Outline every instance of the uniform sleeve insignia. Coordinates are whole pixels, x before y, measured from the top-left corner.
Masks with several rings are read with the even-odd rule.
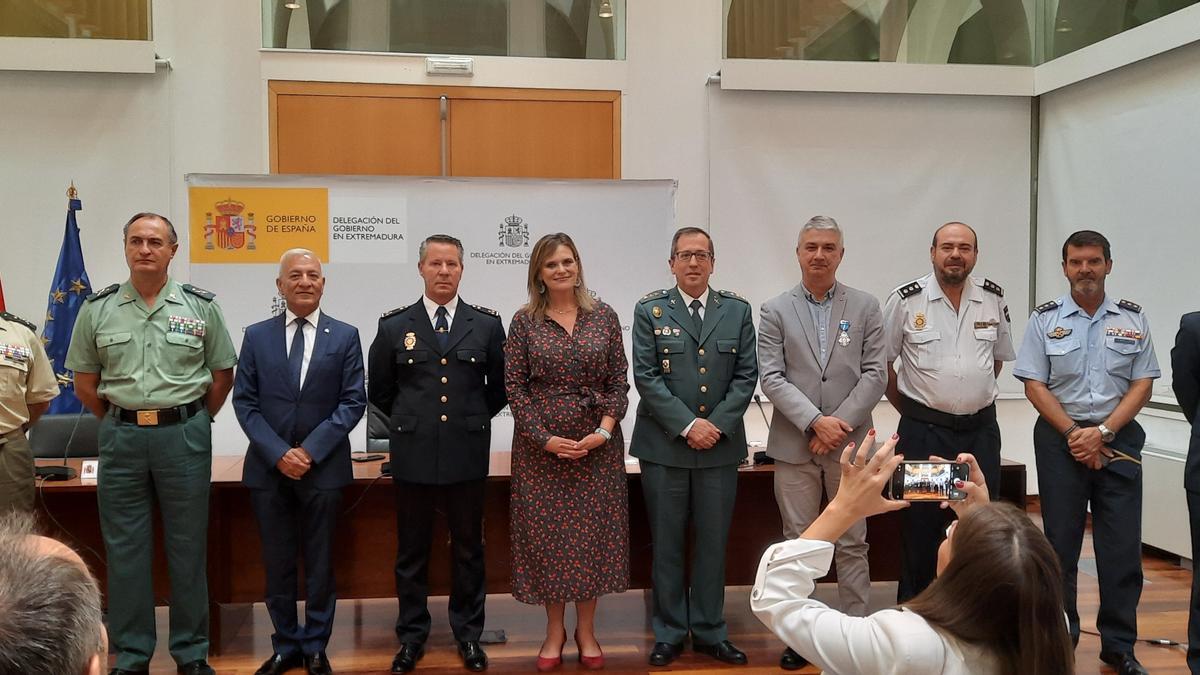
[[[95,292],[86,298],[89,302],[102,298],[115,292],[119,289],[120,284],[113,284]]]
[[[1003,309],[1003,311],[1006,322],[1011,323],[1011,318],[1009,313],[1009,309],[1007,305],[1005,305]]]
[[[206,301],[212,301],[215,297],[215,293],[189,284],[184,284],[180,287],[185,291]]]
[[[639,301],[639,303],[645,302],[649,300],[666,296],[670,291],[663,289],[659,290],[653,291],[643,296]]]
[[[499,312],[493,309],[486,307],[478,305],[471,304],[470,306],[475,309],[481,312],[492,316],[498,318],[500,317]]]
[[[985,290],[997,295],[1001,297],[1004,295],[1002,287],[988,279],[984,279],[983,286]]]
[[[1058,300],[1051,300],[1035,307],[1034,312],[1039,314],[1047,312],[1057,308],[1060,306]]]
[[[1142,313],[1142,307],[1138,304],[1128,300],[1123,299],[1118,302],[1118,306],[1123,309],[1125,309],[1135,313]]]
[[[5,312],[0,312],[0,316],[9,321],[20,324],[26,327],[31,331],[35,333],[37,328],[35,324],[15,315]]]
[[[727,290],[718,290],[718,294],[722,296],[739,300],[748,304],[750,302],[735,292]]]
[[[900,295],[900,297],[906,299],[921,292],[922,288],[918,281],[913,281],[896,289],[896,293]]]
[[[413,305],[408,305],[406,306],[398,307],[382,314],[380,319],[384,319],[390,317],[406,310]]]

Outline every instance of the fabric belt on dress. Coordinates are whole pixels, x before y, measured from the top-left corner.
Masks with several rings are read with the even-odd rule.
[[[198,413],[203,406],[203,399],[199,399],[191,403],[185,405],[159,409],[147,409],[131,410],[112,405],[113,416],[121,422],[143,426],[155,427],[171,425],[184,421]]]
[[[902,396],[904,404],[903,414],[918,421],[950,429],[956,431],[973,431],[996,421],[996,408],[994,402],[974,413],[968,414],[951,414],[928,407],[910,398]]]

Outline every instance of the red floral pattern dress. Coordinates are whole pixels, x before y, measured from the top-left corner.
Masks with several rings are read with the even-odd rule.
[[[521,310],[513,318],[505,347],[507,392],[515,424],[513,443],[510,510],[512,588],[514,597],[522,603],[537,604],[580,601],[627,590],[629,580],[629,524],[624,442],[619,424],[610,440],[579,460],[561,459],[543,449],[552,435],[577,440],[593,432],[605,414],[621,421],[628,407],[627,365],[619,319],[611,307],[599,302],[592,312],[579,312],[572,335],[548,317],[538,322]]]

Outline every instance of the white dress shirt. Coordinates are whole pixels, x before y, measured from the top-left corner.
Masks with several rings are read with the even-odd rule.
[[[300,385],[302,389],[305,381],[315,342],[317,326],[320,316],[319,307],[305,317],[306,322],[303,327],[304,351],[300,376]],[[285,349],[289,357],[296,328],[295,321],[298,317],[289,308],[285,313]]]
[[[759,619],[793,650],[827,673],[834,675],[990,675],[1000,672],[996,657],[979,647],[961,642],[936,630],[919,615],[905,609],[886,609],[864,617],[851,617],[810,598],[816,581],[828,573],[835,546],[826,541],[794,539],[771,546],[761,559],[750,598],[751,608]]]
[[[436,326],[436,314],[439,304],[435,301],[424,295],[422,295],[422,301],[425,307],[432,326]],[[445,306],[447,311],[447,331],[452,327],[454,318],[459,300],[456,294]]]
[[[701,306],[696,310],[702,322],[704,316],[707,303],[711,290],[709,290],[705,293],[703,298],[694,298],[685,292],[682,288],[677,286],[678,293],[679,292],[685,307],[688,311],[689,315],[692,313],[691,304],[694,300],[699,300]],[[698,418],[694,418],[680,433],[680,437],[686,438]]]

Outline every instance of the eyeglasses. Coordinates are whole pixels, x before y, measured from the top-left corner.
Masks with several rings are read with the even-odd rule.
[[[681,251],[676,253],[672,256],[682,262],[689,263],[694,259],[698,262],[702,263],[710,261],[713,257],[712,254],[706,251]]]

